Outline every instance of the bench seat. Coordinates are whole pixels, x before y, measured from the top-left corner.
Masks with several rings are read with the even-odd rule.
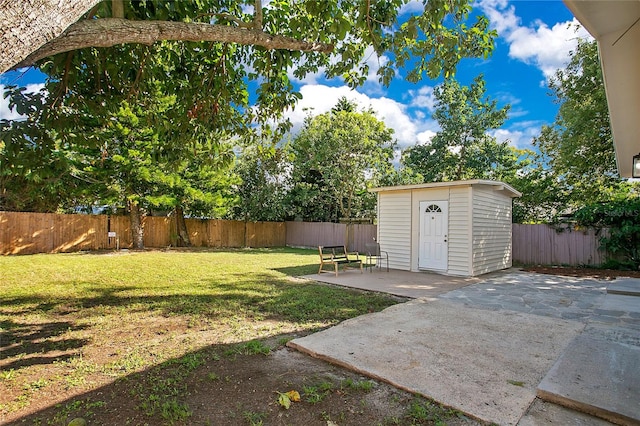
[[[338,276],[339,266],[342,265],[344,270],[351,267],[355,268],[359,267],[362,274],[363,266],[362,260],[359,257],[358,252],[348,253],[345,246],[319,246],[320,264],[318,275],[319,274],[330,271],[324,271],[325,265],[331,267],[336,276]]]

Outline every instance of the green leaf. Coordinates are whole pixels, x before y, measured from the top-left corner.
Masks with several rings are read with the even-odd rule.
[[[285,393],[279,393],[278,402],[281,406],[288,410],[290,408],[291,404],[291,400],[289,396]]]

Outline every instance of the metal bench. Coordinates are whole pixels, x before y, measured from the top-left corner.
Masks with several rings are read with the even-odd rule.
[[[363,268],[362,260],[359,257],[358,252],[353,252],[351,253],[347,252],[345,246],[319,246],[320,264],[318,275],[324,272],[329,272],[322,269],[326,266],[330,266],[334,271],[336,276],[338,276],[339,266],[342,265],[344,270],[345,269],[353,267],[355,268],[359,267],[362,274]]]

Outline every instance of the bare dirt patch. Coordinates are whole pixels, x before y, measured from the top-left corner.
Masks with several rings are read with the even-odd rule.
[[[80,417],[86,420],[88,425],[160,425],[164,424],[185,425],[387,425],[425,424],[478,425],[482,423],[466,417],[461,413],[448,409],[384,383],[379,382],[297,352],[273,341],[249,344],[214,345],[165,362],[145,370],[122,376],[110,382],[97,384],[98,375],[87,374],[84,379],[94,384],[83,392],[49,392],[44,384],[35,403],[4,417],[3,425],[66,425],[74,418]],[[293,390],[299,392],[301,401],[293,401],[287,410],[279,402],[280,394]],[[46,383],[49,374],[57,375],[62,373],[52,370],[40,371],[42,383]],[[24,392],[24,386],[10,388],[6,397]],[[268,354],[253,353],[264,349]]]
[[[601,269],[581,267],[543,266],[528,266],[522,268],[523,271],[545,274],[567,276],[608,280],[612,280],[621,277],[625,277],[640,278],[640,271],[631,271],[607,269]]]

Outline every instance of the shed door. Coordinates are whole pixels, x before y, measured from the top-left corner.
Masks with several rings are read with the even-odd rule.
[[[446,271],[448,262],[448,246],[447,242],[448,226],[448,201],[420,201],[420,230],[418,267],[422,269],[429,269]]]

